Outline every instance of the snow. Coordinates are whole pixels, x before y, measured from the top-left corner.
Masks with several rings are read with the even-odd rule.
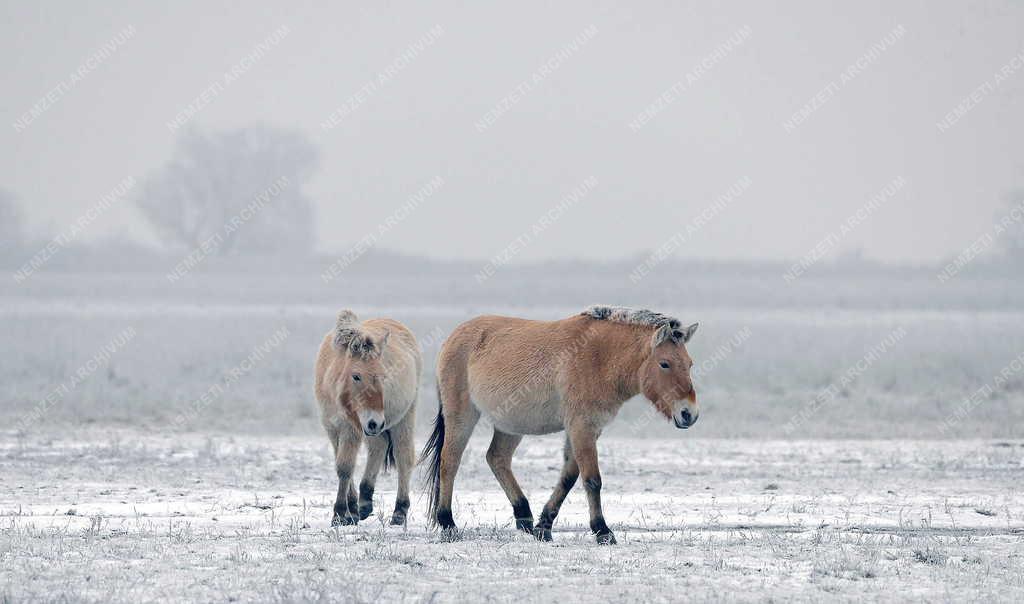
[[[393,475],[383,477],[375,497],[375,514],[355,527],[329,527],[335,482],[327,444],[322,438],[242,436],[235,434],[163,434],[127,429],[85,429],[56,439],[6,436],[0,442],[0,561],[0,594],[11,599],[147,601],[158,599],[308,601],[328,599],[422,601],[554,601],[586,594],[587,600],[813,600],[837,595],[847,599],[1019,599],[1024,596],[1024,496],[1018,488],[1024,473],[1024,442],[815,440],[798,442],[733,439],[633,439],[613,436],[600,441],[605,513],[620,543],[613,547],[597,546],[587,531],[586,499],[580,489],[572,491],[556,524],[553,543],[540,543],[514,530],[510,507],[484,461],[485,434],[475,436],[457,480],[455,512],[461,539],[450,543],[426,525],[424,497],[414,501],[406,528],[385,525],[394,497]],[[525,438],[512,465],[537,513],[558,476],[560,438]]]

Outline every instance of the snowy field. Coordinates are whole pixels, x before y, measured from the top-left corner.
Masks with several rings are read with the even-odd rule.
[[[931,274],[808,278],[786,287],[775,273],[719,277],[699,273],[688,290],[667,281],[645,281],[633,288],[604,274],[557,278],[524,268],[475,285],[471,274],[421,271],[352,274],[325,284],[315,269],[300,274],[283,270],[269,273],[199,273],[170,284],[161,272],[90,273],[53,271],[0,287],[0,327],[7,343],[0,359],[0,601],[319,601],[323,600],[470,601],[557,600],[585,594],[588,601],[763,600],[1024,600],[1024,315],[1020,282],[959,280],[940,287]],[[374,515],[356,527],[329,528],[336,479],[311,395],[313,354],[340,307],[397,318],[415,330],[425,351],[419,408],[419,445],[436,411],[433,370],[437,348],[455,325],[479,313],[502,313],[549,319],[567,316],[596,301],[644,306],[702,323],[689,349],[698,367],[701,421],[685,433],[650,415],[647,402],[629,401],[600,442],[605,512],[620,545],[599,548],[588,534],[585,497],[579,489],[568,496],[550,545],[513,532],[510,508],[483,459],[489,431],[479,426],[456,484],[455,519],[464,530],[459,541],[445,542],[425,524],[425,499],[414,500],[406,529],[387,527]],[[562,436],[524,439],[512,465],[537,512],[557,480]],[[393,477],[384,477],[375,497],[378,512],[393,506]]]
[[[446,542],[426,527],[423,500],[414,500],[407,528],[391,527],[376,513],[355,527],[328,527],[335,486],[327,444],[320,439],[212,434],[183,436],[127,430],[69,431],[57,439],[5,439],[0,450],[0,600],[148,601],[185,599],[207,601],[494,601],[553,600],[586,596],[587,601],[819,600],[828,595],[848,600],[1019,601],[1024,597],[1024,494],[1020,490],[1024,442],[954,441],[761,441],[745,439],[604,439],[601,444],[606,513],[620,544],[598,547],[587,533],[586,502],[581,489],[571,493],[555,526],[554,543],[540,543],[514,530],[510,510],[483,458],[486,441],[478,437],[470,446],[456,487],[455,516],[463,531],[459,542]],[[556,437],[525,439],[513,466],[537,510],[557,480],[560,440]],[[394,498],[393,476],[383,477],[374,500],[377,511],[389,512]]]

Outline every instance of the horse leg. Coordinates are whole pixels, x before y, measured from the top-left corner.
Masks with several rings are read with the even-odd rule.
[[[368,449],[366,466],[358,489],[358,513],[360,520],[366,519],[373,512],[373,496],[378,475],[385,461],[387,446],[387,440],[382,437],[372,437],[367,439],[367,449]]]
[[[347,490],[342,490],[343,486],[339,478],[338,494],[333,508],[332,523],[332,527],[343,523],[348,516],[347,503]],[[329,440],[332,447],[332,455],[337,473],[337,461],[339,458],[339,442],[342,437],[344,428],[339,426],[338,422],[334,421],[331,426],[326,427]],[[339,506],[339,504],[343,492],[345,493],[345,506]]]
[[[515,450],[522,439],[522,435],[510,435],[494,429],[492,440],[486,455],[487,461],[493,473],[512,505],[517,529],[530,533],[533,529],[533,519],[529,504],[511,469],[511,461]]]
[[[580,472],[574,454],[570,438],[567,435],[563,451],[563,466],[558,483],[549,500],[545,505],[538,519],[538,525],[533,534],[542,541],[552,541],[551,529],[565,499],[577,480]]]
[[[451,509],[454,482],[463,454],[480,415],[479,411],[469,403],[456,412],[453,408],[447,409],[444,419],[446,432],[441,452],[440,469],[440,489],[436,516],[436,520],[443,530],[452,531],[456,529]]]
[[[360,433],[350,426],[345,426],[339,428],[335,450],[335,464],[339,483],[332,521],[332,526],[357,524],[358,518],[355,493],[351,478],[362,437]]]
[[[410,505],[409,486],[411,473],[415,463],[414,422],[415,409],[411,409],[405,417],[390,430],[398,476],[398,485],[394,511],[390,521],[391,525],[406,525],[406,517]]]
[[[357,493],[355,487],[355,481],[350,479],[349,482],[349,486],[347,498],[347,503],[349,515],[354,520],[353,524],[357,523],[359,518],[357,499]]]
[[[588,498],[590,517],[590,526],[599,544],[615,544],[616,540],[608,527],[604,518],[601,502],[602,481],[599,468],[596,442],[600,431],[585,422],[575,422],[569,429],[569,435],[574,453]]]

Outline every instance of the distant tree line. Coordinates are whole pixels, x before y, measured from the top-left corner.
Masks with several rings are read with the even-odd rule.
[[[192,129],[180,133],[169,161],[140,182],[132,199],[152,229],[162,250],[173,254],[188,253],[202,245],[210,256],[280,253],[309,254],[315,247],[314,204],[304,190],[318,163],[319,150],[301,133],[262,126],[207,133]],[[46,241],[30,242],[22,207],[13,193],[0,188],[0,252],[9,265],[24,260],[20,257]],[[122,241],[110,245],[124,246]]]
[[[262,126],[206,133],[193,128],[180,134],[169,160],[141,182],[133,200],[155,234],[162,250],[169,253],[188,253],[200,248],[208,255],[220,256],[287,253],[311,254],[315,243],[315,206],[303,189],[319,164],[319,151],[302,133]],[[1018,269],[1024,268],[1024,189],[1010,193],[994,217],[995,233],[991,240],[992,261]],[[40,245],[27,231],[24,213],[15,194],[0,187],[0,259],[11,265],[21,261],[28,249]]]
[[[14,194],[4,189],[0,189],[0,254],[7,257],[21,250],[25,242],[25,229],[23,213]]]
[[[1002,252],[1008,260],[1018,263],[1018,267],[1024,263],[1024,190],[1018,190],[1006,196],[1006,202],[1000,217],[997,222],[1008,225],[1006,232],[1002,235]]]

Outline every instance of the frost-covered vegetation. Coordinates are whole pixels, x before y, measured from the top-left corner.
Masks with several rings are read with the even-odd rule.
[[[472,279],[472,267],[422,267],[379,257],[366,259],[337,280],[324,284],[316,267],[249,264],[247,272],[211,263],[173,282],[157,271],[109,273],[55,270],[36,274],[23,283],[0,285],[0,324],[9,341],[0,369],[1,415],[15,423],[44,403],[48,421],[27,427],[31,432],[78,422],[159,425],[190,409],[191,426],[245,431],[311,433],[319,431],[311,398],[312,356],[339,307],[353,307],[361,316],[390,315],[408,324],[423,342],[425,364],[420,411],[425,419],[435,412],[433,364],[439,345],[455,325],[479,313],[505,313],[547,319],[565,317],[594,302],[645,306],[702,324],[689,349],[698,366],[697,386],[704,412],[701,425],[687,437],[730,436],[783,437],[946,438],[1019,436],[1024,412],[1024,377],[1019,358],[1024,348],[1024,283],[997,278],[940,283],[931,275],[902,275],[898,270],[806,276],[796,284],[805,294],[798,297],[775,273],[702,268],[678,284],[654,279],[626,288],[609,265],[559,273],[559,268],[506,268],[480,287]],[[113,337],[130,327],[135,337],[51,405],[45,398],[93,359]],[[629,402],[611,430],[626,434],[647,430],[673,437],[675,431],[659,419],[648,421],[645,401]],[[371,270],[388,261],[394,270]],[[283,329],[287,337],[266,344]],[[251,366],[240,376],[239,364]]]
[[[609,438],[602,441],[606,512],[620,543],[613,547],[597,546],[587,531],[586,499],[580,489],[571,493],[555,526],[554,543],[542,543],[515,531],[509,506],[483,459],[488,440],[479,434],[468,448],[456,491],[455,514],[464,532],[453,542],[426,528],[423,500],[414,499],[407,528],[387,526],[388,503],[394,495],[394,475],[384,476],[377,493],[377,513],[354,527],[329,528],[335,482],[328,447],[320,439],[206,433],[181,436],[154,431],[85,428],[54,439],[6,439],[0,453],[0,600],[142,601],[174,599],[210,601],[374,601],[447,602],[563,600],[584,592],[588,601],[773,600],[819,601],[826,597],[860,600],[1020,601],[1024,596],[1024,500],[1018,487],[1024,446],[1011,442],[861,441],[766,442],[755,440]],[[559,437],[525,439],[513,465],[529,498],[540,505],[558,480]]]

